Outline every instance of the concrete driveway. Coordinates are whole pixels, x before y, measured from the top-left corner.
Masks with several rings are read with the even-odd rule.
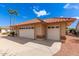
[[[5,56],[49,56],[53,55],[59,51],[61,47],[61,43],[59,42],[55,42],[47,40],[44,41],[38,40],[27,39],[23,38],[13,37],[4,36],[0,35],[0,55]]]

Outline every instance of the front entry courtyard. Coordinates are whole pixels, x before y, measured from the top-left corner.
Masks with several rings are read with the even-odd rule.
[[[35,40],[23,38],[17,37],[12,37],[4,35],[0,35],[0,55],[5,56],[49,56],[53,55],[59,51],[61,47],[61,43],[60,42],[56,42],[48,40]]]

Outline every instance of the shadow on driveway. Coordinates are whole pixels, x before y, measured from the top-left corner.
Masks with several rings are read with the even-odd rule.
[[[48,47],[52,46],[52,44],[56,41],[48,40],[36,40],[25,38],[15,37],[5,36],[1,36],[1,37],[6,39],[9,40],[13,41],[20,44],[25,44],[29,42],[31,42],[44,45],[46,46],[50,46]]]

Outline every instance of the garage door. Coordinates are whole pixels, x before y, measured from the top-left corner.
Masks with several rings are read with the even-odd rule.
[[[19,32],[19,36],[21,37],[34,39],[34,29],[20,29]]]
[[[60,30],[59,26],[48,26],[47,33],[47,39],[54,40],[60,40]]]

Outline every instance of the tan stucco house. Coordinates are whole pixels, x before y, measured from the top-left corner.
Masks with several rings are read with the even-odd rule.
[[[79,21],[76,27],[76,32],[79,32]]]
[[[73,18],[51,18],[42,20],[37,18],[32,20],[31,20],[18,24],[17,24],[13,26],[11,26],[11,29],[17,32],[18,36],[21,37],[33,39],[37,39],[42,40],[46,39],[51,40],[60,40],[61,38],[61,37],[65,36],[66,32],[66,27],[70,25],[70,24],[77,19]]]

